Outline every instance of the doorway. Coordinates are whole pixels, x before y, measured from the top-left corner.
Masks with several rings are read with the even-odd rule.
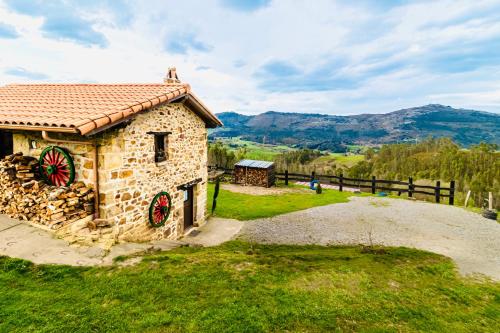
[[[186,231],[193,226],[194,219],[193,208],[193,202],[194,204],[193,195],[193,188],[191,185],[190,187],[186,187],[184,190],[184,231]]]
[[[0,159],[8,155],[14,154],[13,153],[13,138],[12,133],[0,130]]]

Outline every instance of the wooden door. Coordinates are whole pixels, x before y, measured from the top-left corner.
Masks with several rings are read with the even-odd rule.
[[[13,140],[12,133],[0,130],[0,158],[2,158],[13,153]]]
[[[188,188],[184,190],[184,229],[185,231],[189,229],[193,224],[193,187],[188,187]]]

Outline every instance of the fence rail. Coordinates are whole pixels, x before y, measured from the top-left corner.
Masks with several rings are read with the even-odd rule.
[[[418,185],[413,183],[413,178],[410,176],[407,182],[403,181],[376,179],[373,175],[371,179],[362,179],[343,177],[342,173],[340,176],[332,175],[316,175],[314,171],[310,174],[289,173],[287,169],[284,173],[276,173],[276,179],[283,180],[287,186],[290,181],[312,181],[314,179],[327,184],[337,185],[342,192],[344,187],[348,188],[371,189],[371,193],[374,194],[378,191],[398,192],[398,194],[407,193],[408,197],[413,197],[414,194],[419,194],[433,196],[438,204],[442,198],[448,198],[448,205],[454,205],[455,187],[455,181],[452,180],[449,187],[442,187],[440,181],[437,181],[435,186],[425,185]],[[215,166],[208,166],[209,171],[223,171],[227,175],[232,175],[233,169],[223,168],[219,168]],[[393,186],[400,186],[398,187],[391,187]]]

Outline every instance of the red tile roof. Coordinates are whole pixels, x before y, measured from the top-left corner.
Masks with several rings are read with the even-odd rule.
[[[190,92],[190,85],[179,83],[170,83],[166,84],[13,84],[0,87],[0,128],[43,130],[78,133],[83,135],[96,132],[101,128],[107,126],[164,102],[169,102],[184,96],[191,101],[192,108],[204,119],[208,127],[216,127],[223,124]]]

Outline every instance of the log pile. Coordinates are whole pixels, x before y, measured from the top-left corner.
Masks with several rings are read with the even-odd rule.
[[[57,187],[48,185],[39,177],[38,166],[38,159],[17,153],[0,160],[0,214],[5,214],[13,218],[43,225],[52,229],[57,229],[93,214],[94,210],[94,190],[81,182],[76,182],[67,187]]]
[[[270,187],[274,185],[275,181],[275,174],[274,167],[264,168],[255,168],[235,165],[233,173],[234,177],[234,182],[237,184],[259,186],[266,187]]]

